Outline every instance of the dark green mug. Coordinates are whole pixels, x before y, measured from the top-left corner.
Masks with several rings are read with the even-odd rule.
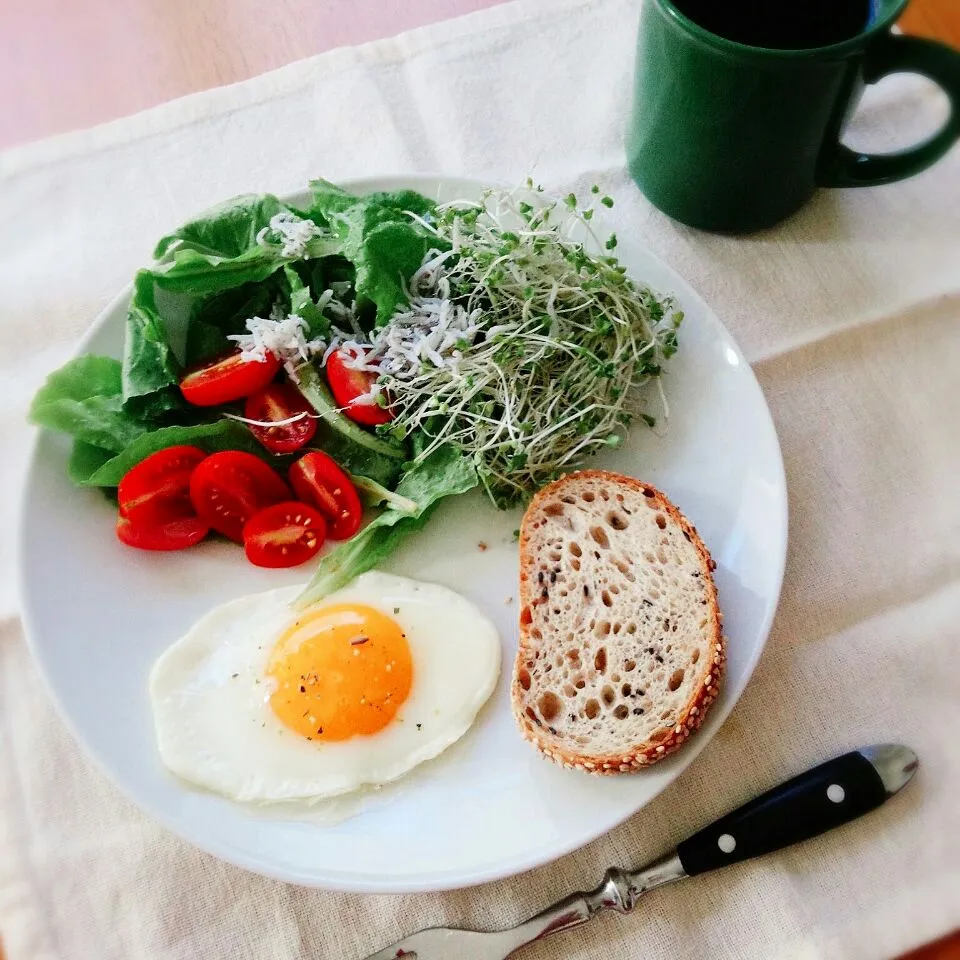
[[[643,0],[639,33],[633,113],[626,140],[630,174],[650,201],[673,218],[701,229],[738,234],[769,226],[799,209],[818,187],[853,187],[888,183],[914,175],[940,159],[960,137],[960,52],[937,43],[890,32],[908,0]],[[943,88],[951,104],[946,125],[927,141],[902,152],[879,155],[859,153],[843,145],[840,139],[865,85],[897,71],[925,75]]]

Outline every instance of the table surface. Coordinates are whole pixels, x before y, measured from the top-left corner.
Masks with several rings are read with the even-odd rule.
[[[496,4],[504,0],[373,0],[359,5],[352,0],[273,0],[268,9],[258,0],[166,0],[162,5],[146,0],[33,0],[29,5],[0,0],[0,149],[124,116],[188,93],[238,81],[334,47],[367,41]],[[901,21],[904,31],[939,39],[960,47],[960,4],[955,0],[915,0]],[[911,955],[907,960],[960,960],[960,931]]]

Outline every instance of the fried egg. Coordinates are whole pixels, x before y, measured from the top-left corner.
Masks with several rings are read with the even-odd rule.
[[[150,694],[160,755],[165,765],[182,779],[241,802],[317,800],[395,780],[419,764],[440,754],[467,731],[496,684],[500,666],[500,641],[495,627],[473,604],[446,587],[370,571],[310,608],[295,612],[290,605],[301,588],[277,589],[231,601],[209,612],[155,662],[150,678]]]

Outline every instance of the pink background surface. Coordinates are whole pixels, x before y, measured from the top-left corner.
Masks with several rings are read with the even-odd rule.
[[[338,46],[361,43],[494,5],[504,0],[0,0],[0,148],[114,119],[199,90],[238,81]]]

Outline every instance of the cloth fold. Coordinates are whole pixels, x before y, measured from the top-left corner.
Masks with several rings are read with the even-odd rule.
[[[169,228],[224,196],[250,191],[292,192],[319,175],[336,181],[386,173],[435,172],[511,181],[530,175],[560,196],[597,182],[617,199],[616,229],[640,239],[703,293],[752,361],[777,423],[791,491],[791,545],[782,603],[767,650],[738,707],[698,761],[656,801],[610,834],[545,868],[481,888],[419,896],[361,896],[302,889],[250,875],[193,849],[142,815],[84,757],[56,713],[29,657],[16,614],[14,537],[0,543],[0,926],[9,960],[120,960],[357,958],[422,925],[493,926],[515,922],[572,890],[594,887],[605,867],[638,865],[737,803],[828,756],[865,743],[901,740],[922,756],[919,776],[895,803],[822,839],[649,895],[630,917],[608,917],[527,950],[523,957],[821,960],[891,957],[960,926],[960,779],[955,732],[960,725],[960,684],[952,667],[960,639],[960,499],[956,495],[960,439],[953,417],[960,408],[960,149],[919,177],[884,188],[823,192],[779,228],[741,239],[706,235],[667,220],[642,198],[625,174],[622,138],[632,89],[632,59],[639,4],[631,0],[522,0],[375,44],[332,52],[234,86],[188,97],[140,115],[0,155],[0,410],[3,528],[12,532],[31,433],[23,418],[33,391]],[[849,133],[850,142],[880,150],[916,140],[943,118],[943,98],[922,81],[898,76],[869,91]]]

